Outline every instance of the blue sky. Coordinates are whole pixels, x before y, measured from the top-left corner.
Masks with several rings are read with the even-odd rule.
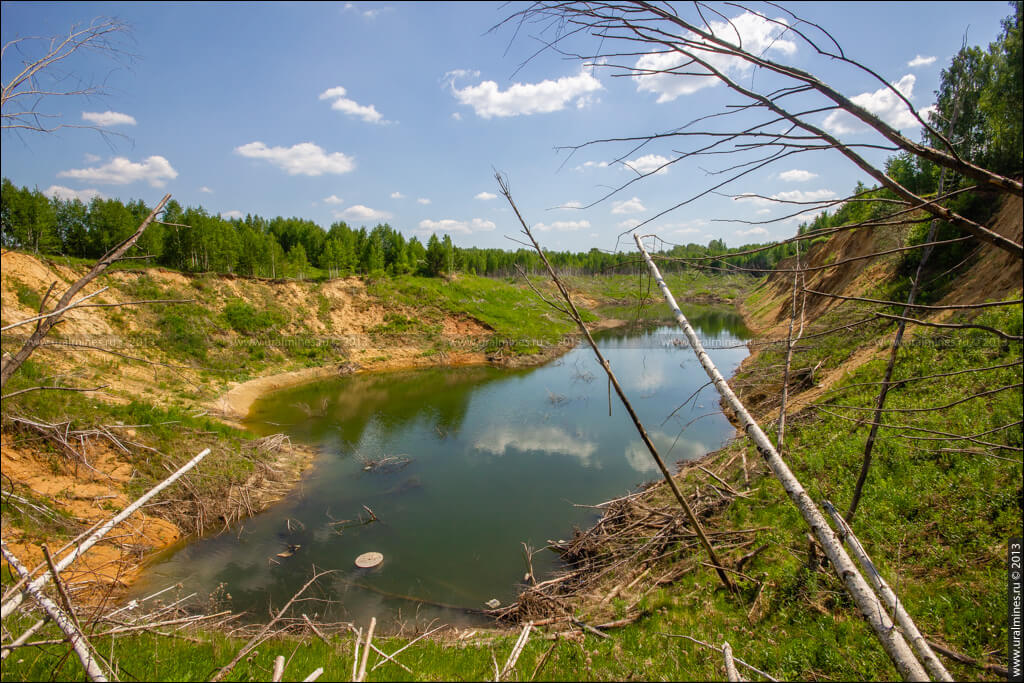
[[[665,131],[739,101],[722,86],[684,80],[614,78],[608,68],[590,68],[549,51],[527,59],[538,51],[537,28],[488,30],[520,6],[495,3],[173,3],[3,2],[1,39],[55,35],[100,16],[116,17],[132,26],[125,46],[137,56],[129,62],[81,52],[63,65],[69,74],[106,87],[103,97],[46,98],[39,107],[67,124],[97,124],[128,137],[101,136],[94,131],[68,127],[51,134],[2,132],[2,174],[16,183],[63,196],[140,198],[152,205],[167,191],[184,205],[202,205],[212,213],[299,216],[326,227],[338,219],[355,226],[386,222],[409,236],[448,231],[458,245],[511,248],[518,229],[493,180],[493,168],[508,174],[515,199],[543,245],[555,249],[615,249],[618,234],[716,182],[712,172],[730,164],[711,157],[674,164],[585,209],[559,207],[589,205],[637,174],[615,160],[629,148],[608,144],[567,152],[556,149],[593,140]],[[931,104],[940,74],[967,34],[968,44],[988,45],[1011,10],[1006,2],[914,3],[817,2],[786,5],[831,31],[848,53],[900,88],[920,110]],[[644,230],[678,243],[723,238],[730,246],[793,235],[796,219],[756,227],[732,219],[762,221],[793,212],[776,204],[712,195],[651,222]],[[723,190],[801,200],[844,196],[864,174],[834,152],[786,158]],[[868,75],[817,57],[807,47],[780,36],[766,55],[813,72],[847,95],[856,96],[916,141],[920,133]],[[625,156],[634,168],[645,171],[670,158],[677,145],[654,145]],[[853,142],[874,140],[850,122],[820,114],[814,120]],[[10,49],[2,61],[5,84],[22,57]],[[734,7],[720,6],[731,20],[743,14]],[[38,44],[25,42],[26,55],[38,54]],[[747,84],[761,75],[736,72]],[[749,40],[757,40],[759,28],[751,24]]]

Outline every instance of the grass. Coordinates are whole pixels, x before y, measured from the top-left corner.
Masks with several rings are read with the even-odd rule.
[[[728,640],[739,657],[780,679],[893,679],[897,674],[832,573],[809,566],[806,527],[778,482],[766,474],[755,451],[742,440],[719,452],[716,462],[723,462],[743,449],[756,471],[749,498],[737,500],[709,524],[717,529],[759,529],[751,547],[768,547],[743,570],[764,586],[741,580],[739,597],[723,593],[713,570],[698,565],[673,584],[652,591],[638,605],[645,615],[639,622],[610,632],[608,640],[586,635],[581,642],[529,639],[515,673],[522,680],[547,656],[535,680],[723,679],[721,655],[675,636],[688,635],[716,645]],[[1021,464],[969,453],[940,450],[978,448],[971,442],[913,441],[899,435],[929,436],[905,427],[883,429],[854,529],[925,635],[979,659],[1005,648],[1006,540],[1021,528]],[[810,409],[789,419],[786,459],[814,500],[828,498],[844,511],[858,473],[867,428],[858,422],[871,414],[841,406],[872,406],[893,325],[878,320],[835,335],[806,340],[794,367],[832,371],[860,350],[876,346],[877,356],[844,377]],[[368,285],[379,301],[423,311],[418,321],[396,312],[377,331],[387,335],[434,329],[445,314],[472,316],[507,338],[553,338],[572,330],[526,288],[507,281],[464,276],[451,280],[405,277]],[[901,384],[889,394],[888,408],[913,411],[1003,386],[1011,388],[934,412],[891,412],[885,423],[963,434],[978,434],[1020,421],[1022,368],[1018,366]],[[197,632],[198,643],[149,635],[99,640],[99,650],[117,660],[122,679],[205,680],[244,644],[219,632]],[[494,676],[492,656],[502,665],[518,635],[486,634],[466,642],[421,641],[398,657],[415,675],[388,663],[368,675],[368,680],[478,680]],[[1021,359],[1020,343],[997,341],[978,330],[918,331],[900,353],[897,380],[1008,363]],[[289,659],[286,677],[301,677],[323,665],[325,681],[351,677],[353,637],[332,637],[329,645],[312,636],[270,639],[240,663],[229,680],[266,679],[278,653]],[[82,410],[89,421],[121,420],[129,423],[178,421],[152,433],[158,448],[174,448],[174,438],[200,439],[217,424],[173,410],[160,411],[140,405],[100,406],[81,395],[25,395],[32,409],[55,418]],[[767,347],[734,379],[771,436],[781,351]],[[59,648],[21,650],[5,662],[2,679],[83,678],[78,662]],[[637,277],[572,278],[572,288],[590,299],[616,302],[623,313],[643,307],[647,291],[636,295]],[[680,299],[694,296],[735,300],[746,294],[749,279],[715,281],[689,272],[670,276],[670,285]],[[1020,306],[986,312],[974,320],[1020,336],[1024,314]],[[815,330],[833,327],[861,317],[853,307],[839,307],[815,322]],[[1020,424],[979,438],[1022,448]],[[993,678],[980,670],[948,664],[955,679]],[[770,305],[763,287],[746,300],[750,308]],[[404,639],[374,639],[386,653],[398,649]],[[208,436],[241,445],[242,433],[226,432]],[[30,364],[22,382],[40,378],[45,369]],[[690,474],[682,483],[684,491],[708,482]],[[738,472],[734,467],[730,481],[737,486]],[[211,343],[208,355],[221,352]]]
[[[538,299],[528,287],[513,280],[500,280],[469,275],[461,275],[453,279],[432,278],[405,276],[368,283],[368,291],[384,303],[395,303],[419,309],[421,323],[438,324],[445,314],[471,317],[491,328],[496,336],[525,343],[527,347],[557,341],[562,335],[573,332],[574,326]],[[592,313],[586,312],[587,319],[597,320]]]

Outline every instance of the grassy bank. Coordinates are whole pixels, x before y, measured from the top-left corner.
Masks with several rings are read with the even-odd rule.
[[[590,625],[634,619],[601,637],[563,621],[540,629],[558,639],[531,636],[511,677],[520,680],[677,680],[723,679],[722,655],[680,636],[718,645],[727,640],[738,657],[779,679],[895,679],[896,672],[807,534],[802,519],[749,444],[737,440],[700,463],[723,481],[691,466],[677,478],[685,494],[705,504],[704,522],[712,532],[734,540],[717,542],[726,565],[737,569],[738,595],[729,595],[689,541],[670,544],[655,556],[624,557],[616,569],[574,585],[561,604],[574,617]],[[1020,343],[998,339],[978,329],[919,329],[902,350],[885,424],[853,529],[928,638],[989,665],[1002,663],[1005,646],[1006,542],[1021,526],[1020,418],[1022,369]],[[793,402],[802,409],[788,420],[786,460],[815,500],[830,499],[842,511],[848,505],[859,469],[867,425],[894,326],[878,319],[829,336],[813,337],[813,332],[848,324],[862,317],[855,306],[839,306],[815,319],[794,361]],[[221,631],[188,630],[188,640],[152,635],[98,638],[98,650],[117,662],[123,679],[205,680],[246,642]],[[387,661],[367,675],[368,680],[478,680],[494,677],[494,662],[503,665],[519,635],[517,629],[418,641],[396,658],[412,672]],[[425,314],[415,324],[437,327],[445,315],[471,316],[498,331],[516,331],[516,318],[502,318],[516,309],[532,319],[544,314],[529,298],[501,300],[492,281],[397,281],[391,291],[367,289],[397,306],[420,304]],[[322,640],[300,623],[289,633],[264,642],[231,673],[230,680],[266,679],[277,654],[289,659],[286,678],[300,678],[321,666],[326,680],[351,677],[354,636],[346,632]],[[778,345],[763,345],[732,381],[772,436],[783,357]],[[64,648],[20,650],[4,663],[3,680],[36,680],[48,676],[82,678],[77,661],[64,657]],[[637,291],[637,278],[571,282],[582,297],[627,311],[645,307],[646,290]],[[1021,335],[1022,311],[1020,306],[984,313],[971,321]],[[674,504],[663,486],[655,486],[636,505],[670,511]],[[994,671],[945,661],[956,679],[998,679]],[[692,282],[691,297],[707,286],[714,298],[730,291],[729,282]],[[409,637],[374,640],[383,651],[392,652],[410,641]],[[936,432],[981,435],[974,440],[932,440]],[[662,528],[640,528],[633,540],[642,546]],[[749,464],[750,484],[744,485],[741,452]],[[762,289],[747,304],[768,304]],[[385,321],[401,333],[412,323]],[[1009,451],[978,445],[977,440],[1004,445]],[[683,277],[670,285],[678,292],[688,286]],[[745,296],[740,287],[730,297]]]

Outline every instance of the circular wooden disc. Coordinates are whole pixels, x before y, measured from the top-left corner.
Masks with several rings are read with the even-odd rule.
[[[380,564],[383,560],[383,555],[378,552],[367,552],[357,557],[355,561],[355,565],[360,568],[371,568]]]

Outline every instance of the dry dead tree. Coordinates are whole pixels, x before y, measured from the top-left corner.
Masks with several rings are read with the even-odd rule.
[[[843,518],[829,501],[825,500],[822,505],[830,515],[840,531],[840,538],[848,546],[862,568],[878,594],[885,602],[931,675],[938,680],[949,681],[953,679],[931,648],[894,592],[875,567],[869,556],[854,534],[847,521]]]
[[[132,515],[150,500],[173,483],[197,464],[211,452],[208,447],[197,455],[171,475],[97,529],[84,541],[56,563],[57,572],[66,570],[73,562],[90,548],[105,537],[109,531]],[[15,594],[0,607],[0,618],[6,618],[23,602],[23,592]],[[33,590],[38,590],[48,582],[54,576],[48,571],[22,588],[22,591]]]
[[[48,127],[46,120],[60,116],[41,112],[39,105],[48,97],[92,97],[104,94],[105,90],[102,85],[83,84],[69,89],[61,82],[67,77],[64,72],[52,73],[54,69],[77,53],[84,51],[99,52],[115,59],[132,58],[132,54],[124,49],[121,39],[129,30],[128,25],[116,19],[108,18],[97,18],[87,25],[73,25],[66,34],[48,39],[37,37],[20,37],[5,43],[0,53],[6,73],[13,73],[7,65],[12,53],[22,53],[23,44],[30,40],[48,41],[42,54],[24,59],[22,68],[3,84],[0,92],[1,128],[8,130],[23,130],[35,132],[51,133],[61,128],[87,128],[106,134],[122,135],[97,126],[59,123]]]
[[[534,238],[527,224],[521,215],[512,197],[506,179],[496,172],[495,177],[501,192],[509,203],[521,225],[524,233],[544,264],[550,277],[558,289],[565,304],[564,306],[549,302],[556,310],[570,318],[581,331],[606,374],[620,401],[625,408],[642,440],[658,467],[701,542],[723,584],[731,592],[735,592],[736,588],[725,570],[694,512],[678,488],[672,476],[630,403],[609,364],[597,346],[564,285],[552,267],[543,250]]]
[[[600,201],[644,178],[681,161],[707,155],[763,154],[715,172],[729,177],[646,220],[645,224],[781,159],[808,152],[835,150],[892,193],[907,207],[919,208],[971,235],[1021,258],[1024,254],[1023,245],[953,211],[938,202],[920,197],[862,156],[860,148],[902,150],[959,174],[985,188],[1020,197],[1024,192],[1021,182],[966,161],[947,138],[923,119],[903,93],[867,66],[848,57],[829,32],[774,4],[787,18],[775,19],[742,4],[730,4],[772,28],[775,40],[785,39],[807,46],[816,54],[870,76],[897,98],[915,120],[941,144],[937,147],[917,143],[810,72],[778,62],[743,47],[741,31],[732,20],[705,2],[692,3],[686,16],[671,4],[624,0],[619,2],[536,2],[506,18],[501,24],[531,25],[554,34],[541,40],[546,47],[590,65],[611,70],[615,76],[641,79],[667,76],[718,81],[740,96],[747,102],[724,113],[704,116],[664,133],[592,141],[568,148],[575,151],[597,143],[618,142],[633,146],[615,161],[623,163],[628,155],[651,143],[704,138],[709,142],[682,152],[674,150],[676,157],[608,192]],[[846,143],[811,120],[816,114],[843,111],[879,136],[880,144]],[[736,130],[697,130],[693,127],[703,120],[761,114],[761,121],[737,124]],[[765,73],[761,86],[745,86],[726,72],[733,63]],[[590,37],[598,41],[596,50],[570,45],[572,39]]]
[[[5,356],[0,367],[0,390],[10,378],[30,355],[42,344],[45,337],[66,311],[72,309],[85,298],[75,301],[75,296],[86,286],[104,272],[113,263],[122,257],[137,241],[170,199],[171,195],[167,193],[131,236],[105,254],[88,273],[71,285],[57,302],[55,310],[36,320],[36,327],[33,333],[18,351],[9,358]],[[41,311],[46,302],[45,296],[40,305]]]
[[[58,626],[65,634],[67,640],[76,654],[90,680],[97,681],[110,681],[108,674],[94,656],[92,647],[72,616],[66,613],[44,594],[33,582],[28,582],[23,590],[32,598]],[[5,542],[0,538],[0,551],[7,562],[24,581],[30,577],[28,571],[8,548]]]
[[[770,441],[732,390],[704,349],[696,333],[679,308],[672,294],[638,235],[634,235],[635,241],[673,314],[689,340],[692,348],[723,399],[736,416],[745,432],[781,483],[831,562],[839,578],[901,675],[908,680],[927,680],[927,674],[902,635],[888,616],[880,601],[858,570],[856,565],[844,549],[821,512]]]

